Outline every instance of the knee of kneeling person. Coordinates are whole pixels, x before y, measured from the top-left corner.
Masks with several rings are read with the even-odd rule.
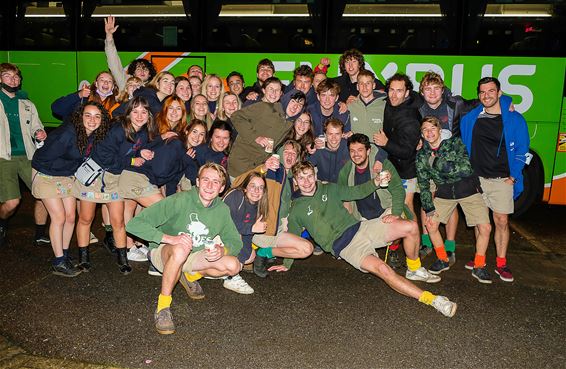
[[[313,253],[314,248],[311,242],[307,241],[309,240],[302,239],[299,245],[298,246],[301,253],[301,257],[307,257]]]
[[[225,256],[221,259],[223,259],[223,263],[227,274],[231,276],[237,275],[240,272],[241,268],[241,264],[239,260],[235,257],[231,256]]]

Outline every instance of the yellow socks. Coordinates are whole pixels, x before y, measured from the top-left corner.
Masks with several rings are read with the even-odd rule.
[[[412,260],[407,257],[406,259],[406,263],[409,270],[410,271],[415,271],[421,267],[421,263],[420,258],[416,257],[418,258],[414,260]]]
[[[431,305],[433,301],[436,297],[437,296],[428,291],[424,291],[419,298],[419,302],[423,303],[427,305]]]
[[[186,272],[184,272],[184,274],[186,278],[189,282],[194,282],[202,278],[202,276],[201,274],[197,272],[193,274]]]
[[[169,308],[171,304],[172,300],[172,296],[167,296],[160,294],[158,298],[158,302],[157,311],[158,312],[166,308]]]

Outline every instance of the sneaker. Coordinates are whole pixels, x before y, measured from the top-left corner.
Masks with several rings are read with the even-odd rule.
[[[506,266],[506,265],[502,267],[496,267],[495,272],[495,273],[499,275],[500,279],[506,282],[512,282],[515,281],[510,269]]]
[[[408,279],[414,281],[422,281],[428,283],[436,283],[440,281],[442,279],[438,276],[430,273],[424,267],[420,267],[420,268],[414,271],[407,270],[405,276]]]
[[[318,256],[322,255],[324,252],[324,251],[320,246],[316,245],[313,250],[313,255]]]
[[[449,266],[453,266],[454,265],[456,261],[456,257],[455,252],[447,251],[448,260]]]
[[[468,261],[465,265],[465,268],[469,270],[473,270],[474,268],[474,264],[475,266],[474,260],[472,260]]]
[[[254,292],[253,288],[249,286],[247,282],[238,274],[238,275],[232,277],[228,277],[224,280],[223,287],[240,294],[253,294]]]
[[[137,244],[138,251],[142,252],[143,254],[147,256],[148,252],[149,252],[149,248],[146,245],[142,244]]]
[[[184,272],[181,272],[181,275],[179,281],[186,291],[190,299],[198,300],[202,299],[206,296],[205,295],[201,286],[198,282],[199,281],[191,282],[186,278],[186,277]]]
[[[405,263],[404,262],[399,255],[398,250],[389,250],[389,252],[387,258],[387,263],[391,268],[396,269],[401,269],[405,267]]]
[[[253,262],[253,270],[256,275],[261,278],[266,278],[268,275],[267,267],[269,259],[264,257],[256,256],[256,257]]]
[[[156,269],[153,265],[153,264],[150,263],[148,269],[148,274],[154,276],[162,276],[162,273]]]
[[[142,252],[139,247],[134,246],[129,250],[127,254],[127,258],[129,261],[142,262],[148,261],[147,254]]]
[[[95,244],[99,242],[98,238],[91,232],[90,233],[90,238],[89,243],[91,244]]]
[[[419,252],[419,255],[421,259],[423,259],[433,253],[433,248],[425,245],[421,245]]]
[[[449,261],[445,261],[438,259],[429,267],[428,271],[431,273],[436,274],[438,274],[437,275],[444,271],[446,271],[450,269]]]
[[[112,254],[116,254],[116,250],[115,241],[112,233],[110,232],[109,234],[108,232],[103,240],[103,244],[108,252]]]
[[[477,279],[480,283],[488,284],[492,284],[492,280],[490,275],[485,266],[481,268],[474,268],[472,272],[472,276]]]
[[[56,265],[52,265],[51,267],[52,271],[52,274],[65,277],[75,277],[79,275],[82,271],[71,263],[67,258],[60,263]]]
[[[48,236],[45,235],[37,237],[34,241],[34,245],[37,246],[49,245],[51,242]]]
[[[172,334],[175,332],[175,327],[174,325],[170,308],[165,308],[158,312],[156,311],[154,315],[155,327],[158,333],[163,335]]]
[[[6,238],[7,232],[7,231],[6,227],[0,226],[0,247],[4,246]]]
[[[457,309],[457,304],[454,302],[452,302],[447,298],[443,296],[438,296],[433,300],[432,305],[435,309],[447,317],[452,317],[454,316]]]

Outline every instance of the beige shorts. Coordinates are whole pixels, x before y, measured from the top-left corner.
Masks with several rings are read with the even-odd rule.
[[[388,224],[382,222],[378,217],[377,219],[365,220],[361,222],[359,230],[351,241],[341,252],[339,256],[353,266],[366,274],[368,272],[361,268],[361,264],[364,258],[369,255],[373,255],[379,257],[375,249],[387,246],[388,243],[384,241],[386,231],[388,227]]]
[[[490,224],[489,211],[483,199],[481,194],[477,193],[476,194],[460,199],[448,199],[434,198],[434,205],[436,210],[434,216],[435,221],[445,224],[447,223],[451,215],[459,203],[465,216],[467,226],[472,227],[481,224]]]
[[[189,191],[193,187],[190,180],[188,179],[183,175],[183,176],[179,182],[179,186],[181,191]]]
[[[108,173],[105,173],[104,178],[104,183],[105,185],[104,192],[102,192],[102,185],[103,179],[101,174],[91,185],[87,187],[77,180],[74,181],[72,191],[72,195],[79,200],[97,203],[107,203],[111,202],[122,201],[123,199],[117,191],[109,192],[108,187],[108,180],[118,182],[119,176]],[[115,179],[111,176],[117,177]]]
[[[500,214],[511,214],[514,212],[513,189],[513,185],[503,182],[508,178],[499,178],[491,179],[479,177],[483,193],[483,198],[487,207],[493,211]]]
[[[35,198],[39,199],[62,198],[72,197],[72,188],[74,180],[74,176],[49,176],[32,169],[32,194]]]
[[[163,261],[161,255],[163,249],[166,245],[161,243],[158,248],[154,248],[150,250],[150,257],[152,265],[160,272],[163,273],[164,267]],[[193,265],[196,258],[200,254],[205,252],[205,250],[199,250],[201,251],[191,252],[182,267],[182,272],[186,272],[191,273],[193,272]]]
[[[402,184],[404,188],[406,193],[413,193],[418,192],[417,178],[415,176],[414,178],[406,179],[402,179]]]
[[[158,187],[150,183],[146,175],[140,173],[124,170],[120,176],[119,183],[119,190],[122,195],[125,199],[135,199],[147,197],[160,193],[160,191]]]
[[[277,242],[281,233],[285,231],[283,221],[280,221],[278,227],[277,234],[274,236],[259,234],[254,235],[252,239],[252,243],[258,247],[265,248],[272,247],[277,247]]]

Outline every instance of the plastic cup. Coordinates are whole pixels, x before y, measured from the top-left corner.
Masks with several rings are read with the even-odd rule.
[[[379,173],[380,181],[380,187],[383,188],[387,188],[389,183],[389,182],[387,179],[387,177],[389,173],[388,171],[382,171]]]
[[[265,152],[270,153],[274,152],[273,151],[274,145],[274,140],[270,138],[268,138],[268,143],[265,147]]]

